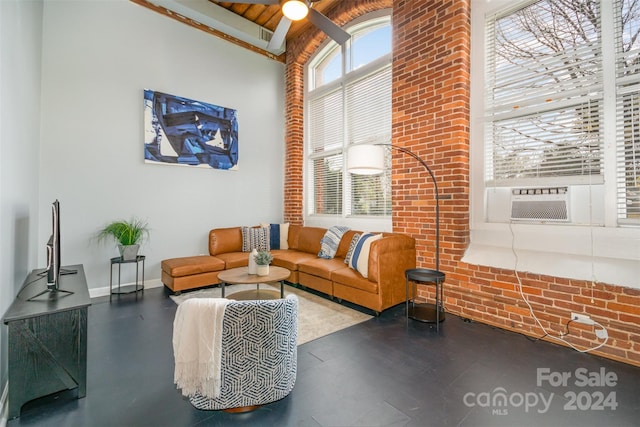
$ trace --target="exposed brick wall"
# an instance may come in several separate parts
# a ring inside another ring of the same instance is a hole
[[[303,221],[303,180],[304,148],[303,143],[304,139],[303,96],[304,89],[303,74],[304,67],[302,63],[292,62],[287,59],[285,73],[286,89],[285,118],[285,165],[284,188],[284,220],[293,224],[302,225]]]
[[[609,336],[607,345],[593,352],[607,357],[640,366],[640,345],[638,338],[640,319],[640,290],[598,283],[592,286],[591,282],[520,272],[523,293],[531,305],[536,316],[547,332],[556,336],[566,332],[565,327],[571,312],[586,313],[607,328]],[[466,264],[458,261],[455,270],[447,271],[445,299],[447,311],[488,324],[538,337],[543,336],[543,331],[531,315],[529,309],[520,293],[520,288],[514,271]],[[565,337],[566,341],[582,349],[593,347],[602,340],[596,339],[593,327],[572,322],[569,328],[570,334]]]
[[[342,3],[328,15],[340,26],[367,12],[393,6],[393,143],[410,149],[426,161],[435,173],[440,192],[441,234],[440,270],[446,273],[445,298],[447,311],[460,316],[537,337],[544,335],[521,294],[515,271],[467,264],[460,261],[469,242],[469,122],[470,0],[355,0]],[[610,337],[607,345],[593,353],[640,366],[640,291],[615,285],[600,284],[528,273],[519,273],[523,292],[543,327],[555,336],[563,332],[572,311],[586,313],[606,327]],[[422,166],[405,154],[394,151],[392,182],[394,231],[412,235],[417,240],[417,262],[419,267],[435,268],[435,205],[432,180]],[[302,178],[303,156],[303,74],[305,63],[324,39],[324,34],[312,30],[288,47],[286,67],[287,103],[285,202],[285,220],[302,225],[303,219]],[[566,340],[578,348],[590,348],[598,343],[591,326],[572,323]],[[419,285],[419,296],[433,299],[433,286]]]
[[[438,181],[440,196],[441,236],[440,269],[449,270],[462,255],[468,243],[469,180],[469,80],[470,24],[469,5],[467,1],[422,1],[395,1],[393,11],[393,98],[392,138],[394,144],[407,148],[420,156],[432,169]],[[417,238],[418,264],[435,267],[435,207],[433,182],[423,167],[401,152],[394,155],[393,172],[393,230],[413,235]]]

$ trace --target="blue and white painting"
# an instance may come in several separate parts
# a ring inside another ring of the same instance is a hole
[[[168,164],[228,170],[238,170],[238,126],[236,110],[151,90],[144,89],[144,119],[145,147],[144,154],[146,163]]]

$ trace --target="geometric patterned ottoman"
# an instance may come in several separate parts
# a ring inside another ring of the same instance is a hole
[[[297,371],[297,341],[298,299],[293,293],[284,299],[245,301],[231,301],[226,307],[223,322],[221,365],[221,388],[220,397],[213,399],[197,394],[189,397],[191,404],[199,410],[228,410],[232,412],[244,412],[255,409],[261,405],[279,400],[287,396],[294,387]]]

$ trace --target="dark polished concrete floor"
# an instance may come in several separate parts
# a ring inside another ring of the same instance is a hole
[[[62,393],[24,405],[21,417],[8,421],[8,427],[27,426],[155,426],[515,426],[636,426],[640,424],[640,368],[612,361],[476,323],[471,323],[449,314],[438,334],[431,325],[413,321],[407,323],[402,305],[386,311],[379,317],[300,346],[296,386],[288,397],[245,415],[195,410],[173,385],[172,324],[176,307],[161,288],[146,289],[143,295],[122,295],[109,303],[108,298],[94,299],[89,310],[88,371],[87,397],[73,400],[73,392]],[[564,374],[566,381],[554,382]]]

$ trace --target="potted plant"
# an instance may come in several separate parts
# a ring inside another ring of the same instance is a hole
[[[257,274],[260,276],[265,276],[269,274],[269,265],[273,259],[273,257],[269,251],[260,251],[254,256],[257,266]]]
[[[111,222],[106,225],[99,231],[97,236],[99,240],[113,238],[116,242],[123,260],[135,260],[141,243],[149,236],[149,230],[147,222],[137,218],[133,218],[129,221],[121,220]]]

